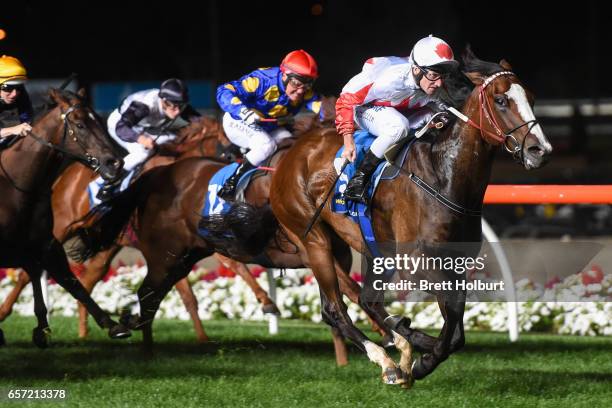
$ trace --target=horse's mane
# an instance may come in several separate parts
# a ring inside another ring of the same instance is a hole
[[[484,76],[489,76],[493,74],[505,70],[499,64],[482,60],[476,57],[469,44],[468,44],[463,52],[459,69],[453,71],[445,81],[444,90],[440,93],[439,97],[446,102],[458,108],[462,107],[473,90],[474,85],[464,73],[478,72]]]

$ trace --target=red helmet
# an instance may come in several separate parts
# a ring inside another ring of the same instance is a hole
[[[302,77],[316,79],[318,76],[318,69],[317,64],[313,57],[304,50],[295,50],[286,55],[286,57],[281,61],[280,69],[283,73],[290,74],[294,74]]]

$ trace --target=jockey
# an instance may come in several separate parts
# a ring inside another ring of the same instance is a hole
[[[119,108],[115,109],[110,115],[107,121],[109,134],[114,139],[130,153],[124,158],[124,171],[121,176],[114,180],[105,182],[96,197],[102,201],[109,200],[126,175],[139,164],[144,161],[154,146],[175,138],[175,131],[185,126],[198,117],[199,113],[188,104],[189,100],[187,86],[179,79],[171,78],[162,83],[160,89],[151,89],[137,92],[126,97]],[[100,177],[96,182],[102,182]]]
[[[433,113],[428,104],[437,105],[440,101],[437,95],[438,88],[442,87],[446,75],[457,68],[458,64],[449,45],[441,39],[431,35],[418,41],[414,46],[409,57],[381,57],[368,59],[364,65],[362,72],[353,77],[344,87],[336,105],[336,128],[344,139],[344,149],[342,157],[352,162],[357,158],[353,136],[355,124],[376,137],[348,185],[344,193],[345,199],[366,203],[366,192],[370,177],[383,159],[384,152],[392,145],[408,135],[409,129],[416,129],[425,125],[431,117]]]
[[[321,115],[321,102],[318,95],[313,92],[312,88],[315,80],[318,76],[317,64],[313,57],[304,50],[291,51],[282,61],[280,67],[262,68],[252,72],[235,81],[219,86],[217,90],[217,101],[222,109],[226,112],[223,117],[223,129],[232,143],[249,150],[244,159],[233,175],[226,181],[218,196],[225,199],[233,197],[237,183],[242,175],[261,164],[275,152],[280,141],[291,137],[291,132],[282,124],[289,124],[294,114],[300,111],[303,106],[315,113]]]
[[[33,119],[33,108],[28,94],[24,86],[25,82],[27,81],[26,70],[22,63],[16,58],[4,55],[0,59],[0,138],[13,135],[24,135],[32,129],[30,125]]]

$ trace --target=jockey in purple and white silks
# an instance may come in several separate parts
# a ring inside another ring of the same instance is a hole
[[[108,129],[110,136],[130,153],[124,158],[123,177],[145,160],[154,146],[174,139],[176,130],[184,126],[200,115],[189,104],[188,89],[182,80],[172,78],[164,81],[159,89],[152,89],[140,91],[132,94],[125,98],[120,107],[114,110],[107,120]],[[110,199],[123,178],[121,177],[104,184],[96,196],[103,201]],[[103,180],[100,178],[94,182],[98,184]]]
[[[351,161],[355,161],[356,153],[353,135],[356,126],[369,132],[376,138],[348,185],[344,193],[346,199],[366,203],[365,194],[370,177],[382,160],[385,151],[391,146],[408,135],[409,130],[419,128],[426,124],[434,112],[427,106],[440,102],[435,93],[443,84],[445,75],[458,66],[450,46],[444,41],[431,35],[418,41],[413,48],[409,57],[381,57],[368,59],[364,65],[362,71],[351,79],[344,87],[336,104],[336,125],[338,132],[344,139],[344,149],[342,157]]]

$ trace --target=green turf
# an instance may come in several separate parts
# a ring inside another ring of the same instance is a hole
[[[204,346],[196,345],[189,322],[161,320],[154,327],[156,345],[154,357],[148,357],[139,349],[140,333],[129,340],[111,341],[96,327],[89,341],[75,340],[76,319],[53,317],[54,343],[51,349],[39,350],[29,341],[35,319],[13,316],[1,325],[7,337],[8,346],[0,350],[0,388],[3,392],[12,387],[62,388],[68,391],[68,406],[97,407],[257,407],[470,407],[527,406],[556,407],[612,407],[612,339],[525,334],[517,344],[509,344],[505,334],[468,333],[466,348],[445,362],[427,379],[417,382],[411,391],[381,384],[379,369],[352,348],[349,367],[335,367],[330,334],[325,326],[285,321],[281,323],[280,335],[269,337],[266,324],[223,321],[205,322],[208,334],[215,342]],[[35,402],[32,407],[61,406],[56,402]],[[0,406],[16,407],[24,404],[0,399]]]

